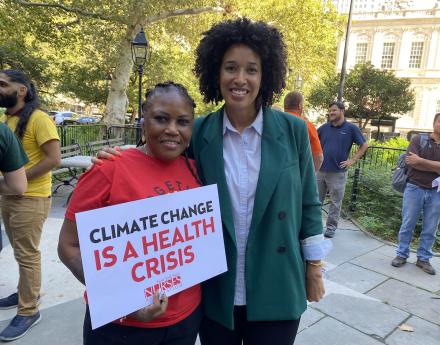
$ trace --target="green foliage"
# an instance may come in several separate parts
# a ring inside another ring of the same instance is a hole
[[[388,139],[388,140],[383,142],[375,140],[370,140],[369,142],[369,146],[378,146],[388,148],[402,149],[406,149],[409,145],[409,141],[404,138],[399,136],[400,137],[392,138]]]
[[[369,232],[385,240],[393,242],[397,242],[398,234],[401,223],[401,214],[402,194],[393,190],[391,186],[391,177],[392,171],[390,167],[385,165],[375,165],[366,163],[361,169],[355,203],[351,203],[350,199],[351,197],[353,181],[353,168],[349,173],[343,205],[344,212],[348,214]],[[413,239],[413,246],[416,247],[418,243],[421,226],[421,220],[418,221]],[[438,237],[433,247],[435,251],[440,251],[440,237]],[[354,206],[354,211],[352,211],[350,206]]]
[[[415,98],[414,93],[411,88],[410,80],[406,78],[396,78],[393,72],[375,68],[371,63],[356,65],[347,75],[344,92],[344,100],[348,105],[345,116],[356,119],[364,129],[370,119],[393,119],[410,111],[414,108]],[[332,73],[314,86],[308,99],[309,103],[317,110],[327,109],[329,102],[335,100],[337,96],[340,74]]]
[[[147,25],[145,30],[152,49],[151,60],[146,64],[143,82],[144,90],[158,82],[166,80],[174,80],[187,86],[197,105],[197,113],[204,113],[213,110],[217,106],[203,104],[196,80],[191,70],[194,63],[194,51],[201,36],[214,22],[246,15],[255,20],[267,20],[283,32],[288,47],[290,72],[288,79],[288,90],[292,89],[296,75],[300,73],[306,84],[313,77],[318,77],[333,69],[336,51],[336,37],[341,31],[342,19],[327,3],[320,0],[266,0],[257,2],[201,0],[181,1],[160,0],[156,1],[106,0],[92,2],[84,0],[68,0],[61,3],[72,10],[66,11],[53,7],[23,6],[12,0],[2,0],[0,4],[0,65],[11,66],[22,69],[29,73],[36,83],[50,95],[60,93],[76,98],[86,103],[105,104],[110,84],[109,79],[118,67],[117,60],[121,54],[120,47],[128,32],[134,29],[136,23],[141,23],[146,17],[182,9],[201,8],[207,6],[221,6],[227,10],[224,14],[208,13],[164,19]],[[137,108],[137,77],[134,69],[127,88],[129,104]],[[48,5],[58,5],[59,1],[45,0]],[[21,25],[16,25],[18,17]]]

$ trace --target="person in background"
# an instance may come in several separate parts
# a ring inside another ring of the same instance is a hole
[[[8,127],[4,124],[0,122],[0,171],[2,175],[0,178],[0,195],[14,194],[17,195],[23,194],[26,190],[27,186],[27,181],[24,166],[28,161],[28,159],[19,141]],[[3,247],[2,242],[2,234],[0,231],[0,253]],[[0,93],[0,105],[2,102],[2,96]]]
[[[24,166],[29,160],[25,153],[21,144],[13,133],[4,123],[0,123],[0,169],[2,176],[0,176],[0,194],[3,195],[11,195],[9,194],[18,195],[23,194],[27,188],[27,181]],[[0,107],[2,103],[2,96],[0,93]]]
[[[58,250],[60,259],[81,283],[85,284],[84,276],[75,217],[75,213],[163,194],[164,189],[157,187],[166,185],[169,192],[193,188],[200,186],[193,161],[182,155],[186,150],[190,141],[193,125],[195,103],[182,85],[171,82],[166,82],[157,85],[146,93],[146,99],[142,107],[145,121],[141,130],[146,143],[136,148],[125,150],[120,158],[114,162],[108,161],[101,165],[97,165],[81,176],[68,206],[60,235]],[[91,326],[90,314],[87,306],[84,322],[83,341],[84,345],[115,345],[156,344],[191,345],[195,343],[202,316],[201,303],[201,290],[198,284],[168,298],[155,295],[153,305],[141,309],[123,318],[93,330]],[[115,301],[115,303],[124,303],[124,301]]]
[[[417,253],[417,259],[416,266],[420,268],[428,274],[435,275],[436,271],[429,261],[433,257],[432,247],[436,239],[436,234],[440,219],[440,193],[433,187],[432,182],[436,179],[440,177],[440,113],[436,113],[434,118],[433,127],[433,133],[429,134],[427,145],[421,145],[422,135],[417,135],[413,136],[407,150],[408,153],[405,159],[406,166],[408,167],[408,181],[403,195],[402,208],[402,223],[399,232],[398,238],[397,255],[391,262],[392,266],[397,267],[401,267],[406,263],[410,253],[409,249],[415,227],[421,213],[423,216],[422,228]]]
[[[2,197],[2,219],[19,268],[18,292],[4,298],[0,299],[0,309],[17,308],[17,314],[10,323],[0,334],[0,340],[9,341],[17,339],[25,335],[31,327],[35,325],[42,319],[38,309],[38,302],[41,285],[41,256],[39,248],[43,225],[47,217],[51,204],[51,170],[60,164],[60,140],[53,120],[45,113],[39,109],[39,99],[34,85],[23,72],[16,70],[0,70],[0,107],[6,108],[6,114],[2,119],[20,140],[29,159],[25,167],[28,184],[27,189],[23,195],[7,195]]]
[[[345,107],[343,103],[339,102],[332,102],[329,106],[329,122],[319,127],[318,132],[319,137],[323,150],[324,160],[317,174],[317,181],[320,201],[323,203],[328,190],[330,197],[330,206],[324,236],[330,238],[334,237],[338,224],[345,190],[347,175],[347,169],[355,163],[367,150],[368,146],[359,128],[345,119]],[[348,159],[353,142],[360,146],[352,158]]]
[[[319,138],[318,133],[314,125],[307,118],[303,117],[304,105],[303,95],[299,92],[294,91],[287,94],[284,99],[284,111],[300,118],[306,121],[312,154],[315,171],[316,173],[319,169],[323,161],[323,153]]]

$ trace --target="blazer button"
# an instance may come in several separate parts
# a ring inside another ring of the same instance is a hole
[[[283,220],[286,216],[286,213],[283,211],[282,211],[278,213],[278,216],[279,220]]]
[[[280,246],[277,248],[277,252],[280,253],[285,253],[287,249],[285,246]]]

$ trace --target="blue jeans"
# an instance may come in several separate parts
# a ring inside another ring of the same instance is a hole
[[[432,256],[432,247],[435,241],[437,229],[439,224],[440,216],[440,194],[436,189],[430,189],[422,188],[408,182],[403,195],[402,216],[402,223],[398,237],[399,241],[397,251],[397,255],[404,258],[409,258],[409,248],[415,227],[421,213],[423,214],[422,230],[420,236],[420,242],[417,251],[417,258],[423,261],[428,261]]]

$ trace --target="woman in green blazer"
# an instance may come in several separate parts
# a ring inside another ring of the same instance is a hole
[[[273,100],[285,86],[286,64],[286,49],[280,33],[277,29],[262,22],[253,22],[246,18],[218,23],[205,33],[197,49],[195,72],[199,80],[200,88],[206,102],[224,102],[224,107],[196,121],[191,144],[191,152],[196,162],[201,181],[205,184],[217,184],[220,198],[228,271],[203,283],[203,302],[206,316],[201,328],[200,337],[203,345],[226,344],[293,344],[301,315],[306,309],[306,300],[319,301],[324,293],[321,269],[321,260],[328,250],[329,244],[322,236],[321,212],[306,124],[303,120],[269,108]]]

